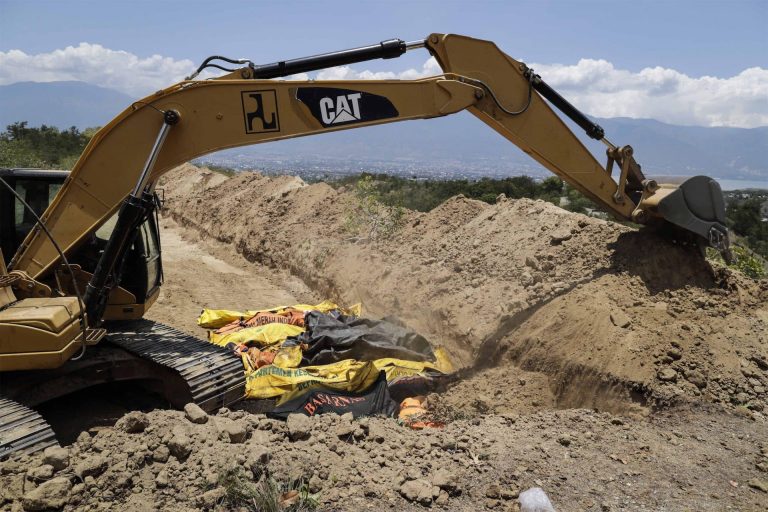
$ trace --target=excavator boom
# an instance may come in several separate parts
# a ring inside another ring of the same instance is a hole
[[[467,110],[616,217],[646,223],[661,218],[693,232],[722,251],[729,247],[721,193],[715,181],[705,177],[674,183],[645,178],[630,146],[616,147],[605,138],[603,130],[561,97],[528,67],[505,54],[491,42],[457,35],[431,34],[426,40],[409,43],[396,39],[367,47],[258,66],[248,61],[230,61],[247,65],[214,80],[185,80],[134,103],[93,137],[61,190],[42,218],[66,252],[72,250],[115,213],[129,193],[151,192],[157,179],[171,168],[195,158],[222,149],[332,131],[400,121],[442,116]],[[419,80],[276,81],[271,78],[376,58],[392,58],[423,46],[437,59],[445,74]],[[59,257],[48,239],[34,229],[16,253],[11,266],[39,279],[50,271]],[[607,143],[607,164],[599,163],[549,105],[545,98],[584,129],[588,135]],[[225,69],[208,58],[198,71],[210,66]],[[611,176],[614,164],[618,164],[618,179]],[[174,120],[172,127],[167,123],[169,112]]]

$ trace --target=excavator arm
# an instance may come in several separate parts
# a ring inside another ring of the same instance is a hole
[[[695,233],[723,252],[728,250],[722,195],[716,182],[703,176],[668,184],[646,178],[634,158],[631,146],[616,147],[605,139],[603,130],[556,93],[528,67],[503,53],[491,42],[455,35],[431,34],[426,40],[407,43],[396,39],[366,47],[259,66],[247,61],[223,60],[246,65],[214,80],[185,80],[134,103],[94,135],[61,190],[42,217],[64,252],[72,251],[128,201],[146,201],[160,175],[182,163],[222,149],[332,131],[400,121],[436,117],[467,110],[616,217],[646,223],[661,218]],[[376,58],[393,58],[419,48],[426,48],[437,60],[445,74],[419,80],[281,81],[273,78]],[[32,230],[11,261],[12,268],[41,279],[50,272],[60,257],[50,242],[39,230]],[[545,98],[593,137],[607,144],[607,164],[599,163],[549,105]],[[200,66],[223,68],[213,57]],[[135,219],[124,223],[126,234],[137,223]],[[618,180],[611,177],[614,164],[619,168]],[[119,254],[126,240],[115,249]]]

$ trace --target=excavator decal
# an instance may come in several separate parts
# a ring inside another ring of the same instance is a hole
[[[245,91],[241,93],[245,123],[246,133],[254,133],[273,132],[280,131],[277,107],[276,90],[261,90],[259,91]],[[258,119],[261,124],[253,124]]]
[[[297,90],[296,98],[307,105],[314,117],[325,127],[393,118],[397,117],[399,113],[390,100],[386,97],[361,91],[356,91],[347,89],[320,87],[302,87]]]

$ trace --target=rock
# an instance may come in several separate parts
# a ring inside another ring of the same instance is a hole
[[[707,381],[704,375],[700,371],[696,370],[685,371],[685,376],[686,380],[697,387],[697,388],[702,389],[707,386]]]
[[[402,496],[409,501],[418,503],[427,506],[432,503],[433,495],[433,486],[428,481],[421,479],[416,480],[409,480],[402,484],[399,491]]]
[[[57,446],[52,446],[45,449],[43,453],[43,462],[52,466],[57,471],[64,469],[69,465],[69,453],[68,449]]]
[[[165,445],[159,445],[152,453],[152,460],[156,462],[163,463],[167,462],[170,455],[170,449]]]
[[[733,396],[732,399],[733,402],[738,405],[745,404],[750,400],[750,396],[747,393],[741,392]]]
[[[78,436],[76,441],[82,448],[87,449],[91,447],[92,443],[92,436],[86,431],[82,431]]]
[[[520,493],[518,489],[514,488],[515,489],[502,488],[501,493],[501,498],[505,500],[509,500],[518,498]]]
[[[127,433],[139,433],[144,431],[149,424],[149,421],[147,415],[139,411],[134,411],[125,415],[116,422],[114,427]]]
[[[48,464],[44,464],[40,466],[29,470],[28,471],[25,477],[29,480],[35,482],[45,481],[51,479],[53,475],[54,471],[54,467]]]
[[[674,369],[668,368],[660,370],[657,374],[657,378],[664,382],[677,382],[677,373]]]
[[[23,474],[14,474],[0,477],[0,504],[13,501],[17,501],[21,499],[24,493],[26,486],[25,478]],[[1,467],[8,463],[8,460],[4,464],[0,464]],[[0,505],[0,510],[2,506]]]
[[[490,484],[486,489],[485,496],[488,498],[494,499],[498,499],[499,498],[501,494],[501,490],[498,484]]]
[[[558,437],[558,443],[565,447],[571,446],[570,445],[573,439],[568,434],[564,434]]]
[[[538,261],[534,258],[530,256],[527,256],[525,260],[525,265],[536,270],[539,270],[539,265]]]
[[[72,485],[69,479],[64,477],[57,477],[42,484],[24,495],[22,502],[23,509],[27,511],[41,511],[61,508],[67,503]]]
[[[432,484],[439,488],[447,491],[452,494],[456,492],[460,488],[457,476],[453,473],[446,469],[440,469],[432,475]]]
[[[622,328],[626,328],[630,326],[631,320],[627,314],[620,310],[615,310],[610,313],[610,319],[613,324],[618,327]]]
[[[572,239],[572,234],[570,230],[564,229],[559,229],[552,233],[551,236],[550,243],[553,245],[558,245],[565,241]]]
[[[172,431],[172,436],[167,444],[170,454],[174,455],[179,461],[183,461],[188,457],[192,450],[191,441],[185,428],[177,426]]]
[[[155,479],[155,484],[157,488],[166,488],[169,484],[169,476],[167,471],[164,469],[160,471]]]
[[[346,439],[353,435],[356,429],[356,427],[353,423],[349,422],[342,422],[335,428],[335,435],[340,438]]]
[[[668,350],[667,350],[666,354],[671,358],[674,360],[680,360],[682,357],[682,352],[677,348],[673,348]]]
[[[310,418],[302,414],[290,414],[287,419],[286,424],[289,434],[290,439],[294,441],[310,437],[312,423]]]
[[[440,491],[439,495],[438,496],[435,500],[435,504],[441,506],[446,506],[449,501],[449,494],[445,491]]]
[[[407,480],[414,480],[421,479],[423,475],[422,474],[421,470],[415,467],[411,467],[406,471],[405,478]]]
[[[197,424],[204,424],[208,422],[209,417],[207,413],[195,403],[189,403],[184,406],[185,417],[191,422]]]
[[[89,476],[96,477],[102,474],[107,469],[108,463],[107,458],[101,455],[93,455],[95,456],[88,457],[75,464],[73,468],[74,473],[80,478],[83,479]]]
[[[760,480],[755,477],[747,482],[747,485],[752,488],[759,490],[765,493],[768,493],[768,482]]]
[[[247,430],[245,424],[241,421],[234,421],[228,418],[217,417],[215,419],[215,423],[220,433],[220,437],[224,440],[228,441],[233,444],[243,443],[246,439],[247,435]]]

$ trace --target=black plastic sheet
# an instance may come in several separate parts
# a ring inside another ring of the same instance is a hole
[[[435,357],[427,339],[396,324],[385,320],[378,320],[341,316],[335,318],[312,310],[305,318],[307,330],[300,339],[310,347],[304,353],[303,365],[324,365],[347,359],[354,359],[362,361],[369,361],[384,358],[394,358],[415,361],[433,361]]]
[[[335,413],[340,415],[351,412],[355,418],[364,416],[381,415],[392,417],[397,415],[399,407],[397,403],[391,399],[387,386],[386,373],[381,371],[376,381],[366,390],[359,392],[346,392],[323,387],[313,387],[305,393],[282,404],[267,414],[268,418],[287,419],[288,415],[297,413],[311,416],[327,413]]]

